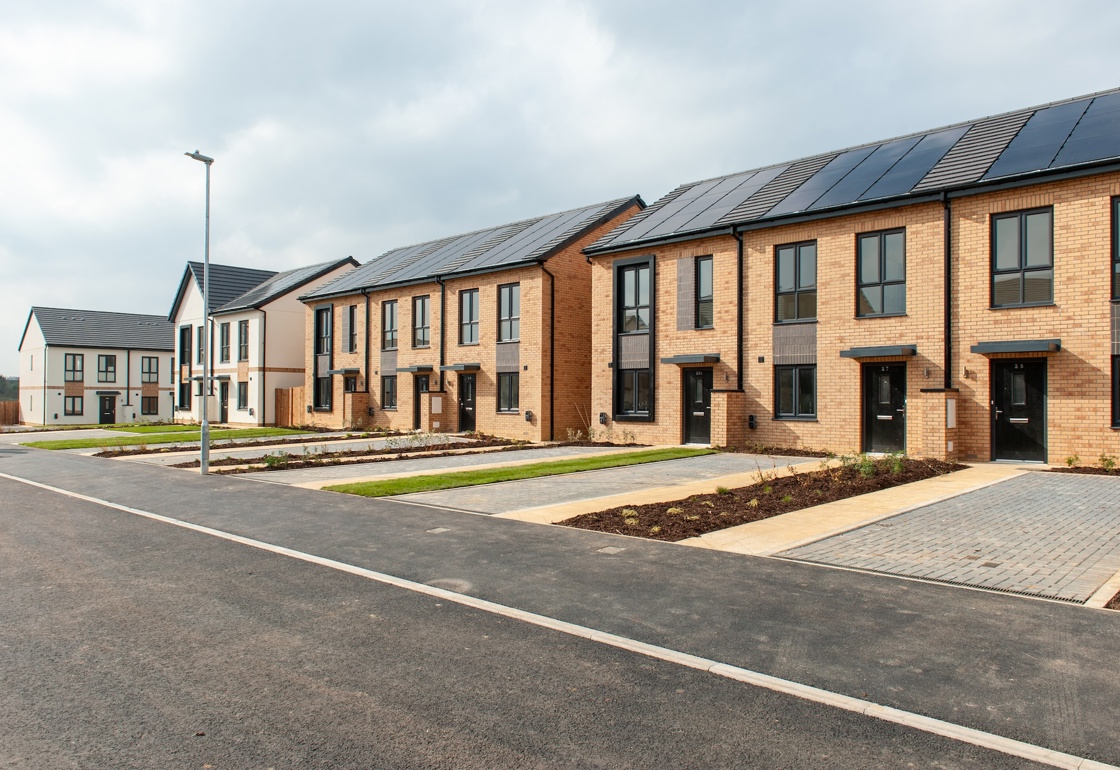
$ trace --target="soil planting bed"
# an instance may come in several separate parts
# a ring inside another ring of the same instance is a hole
[[[247,441],[239,441],[228,439],[219,439],[211,441],[211,449],[235,447],[239,449],[266,446],[305,444],[316,442],[324,444],[336,441],[349,441],[365,439],[375,440],[404,435],[399,433],[354,433],[356,434],[332,436],[318,438],[308,435],[289,437],[264,438]],[[106,457],[111,458],[141,455],[160,454],[182,452],[198,452],[201,448],[199,444],[161,444],[131,449],[106,449],[93,455],[97,457]],[[308,433],[319,432],[329,432],[329,429],[321,428],[306,429]]]
[[[1112,476],[1120,478],[1120,468],[1114,468],[1110,470],[1097,466],[1075,466],[1071,467],[1059,468],[1059,467],[1044,469],[1054,473],[1067,473],[1089,475],[1093,475]]]
[[[673,542],[738,525],[810,507],[949,473],[967,466],[942,461],[895,457],[886,457],[818,471],[782,476],[761,472],[758,483],[720,493],[698,495],[679,501],[623,507],[578,516],[559,523],[566,526]]]

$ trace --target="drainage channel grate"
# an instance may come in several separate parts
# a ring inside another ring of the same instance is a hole
[[[1083,599],[1073,599],[1045,593],[992,587],[967,582],[932,578],[901,572],[897,572],[850,566],[831,562],[813,560],[809,559],[776,556],[772,558],[798,563],[812,564],[818,566],[837,567],[853,571],[902,578],[907,578],[932,583],[962,587],[967,587],[991,592],[1035,598],[1040,598],[1077,605],[1084,605],[1090,597]]]

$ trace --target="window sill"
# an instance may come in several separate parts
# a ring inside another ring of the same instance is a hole
[[[714,325],[710,326],[698,326],[693,328],[694,331],[709,331],[715,329]]]
[[[800,319],[776,320],[772,323],[775,325],[787,325],[810,324],[818,323],[818,318],[812,318],[810,319]]]
[[[329,413],[333,411],[333,407],[313,407],[313,413]]]
[[[380,349],[383,352],[394,352],[398,351],[398,347],[394,347],[388,348],[384,347]]]
[[[457,346],[464,347],[472,347],[479,346],[480,343],[476,342],[459,342]]]
[[[856,320],[869,320],[885,318],[892,318],[907,317],[909,313],[904,312],[900,313],[879,314],[859,315],[855,316]]]
[[[382,407],[382,411],[389,412],[394,412],[398,411],[397,407],[395,406],[391,406],[393,407]]]
[[[423,344],[425,345],[414,345],[413,344],[412,349],[416,350],[423,349],[430,349],[432,345],[428,344]]]
[[[496,414],[501,415],[519,415],[521,414],[520,410],[504,410],[500,409],[496,410]]]
[[[618,414],[613,417],[614,422],[654,422],[654,418],[653,415],[623,414]]]
[[[988,308],[991,310],[1002,310],[1028,308],[1039,307],[1056,307],[1057,303],[1051,301],[1049,302],[1017,304],[1013,305],[991,306]]]
[[[818,418],[816,416],[810,417],[782,416],[776,416],[772,418],[772,421],[795,422],[818,422]]]
[[[511,339],[500,339],[496,340],[497,344],[519,343],[521,339],[517,338]]]

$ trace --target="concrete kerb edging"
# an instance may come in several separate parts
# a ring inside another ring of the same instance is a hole
[[[997,735],[787,680],[724,663],[605,632],[479,598],[360,567],[150,512],[72,492],[0,472],[0,477],[229,541],[344,572],[400,588],[610,646],[824,705],[841,709],[1047,765],[1072,770],[1120,770],[1118,767]]]
[[[1117,572],[1114,576],[1104,583],[1083,605],[1087,607],[1097,609],[1103,609],[1114,596],[1120,594],[1120,572]]]

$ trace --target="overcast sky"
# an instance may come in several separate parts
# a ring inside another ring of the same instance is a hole
[[[213,157],[211,261],[278,270],[353,255],[362,263],[394,247],[637,193],[650,203],[682,183],[1120,86],[1120,4],[1110,0],[1013,0],[849,2],[552,2],[460,2],[117,0],[0,0],[0,374],[18,374],[18,342],[31,305],[167,314],[187,260],[203,257],[204,166],[182,155],[194,148]]]

